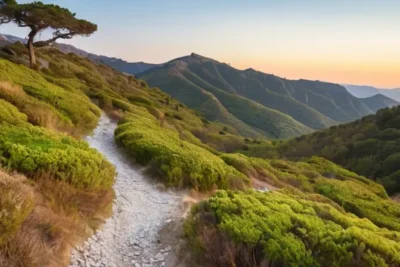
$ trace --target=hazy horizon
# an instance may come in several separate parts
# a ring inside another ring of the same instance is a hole
[[[303,79],[318,80],[343,84],[367,85],[382,88],[400,88],[400,19],[400,2],[391,0],[384,3],[375,0],[346,2],[342,0],[328,3],[312,0],[306,0],[299,3],[249,0],[245,2],[236,0],[204,1],[196,4],[181,0],[173,0],[166,2],[160,0],[146,1],[142,0],[134,1],[123,0],[115,1],[110,5],[108,1],[100,0],[94,5],[88,0],[56,0],[42,2],[58,4],[76,12],[78,18],[86,19],[98,24],[100,31],[89,37],[78,37],[68,41],[60,40],[92,53],[119,58],[132,62],[162,63],[194,52],[221,62],[225,62],[238,69],[252,68],[267,73],[290,79]],[[0,32],[25,37],[28,30],[10,25],[1,25]]]

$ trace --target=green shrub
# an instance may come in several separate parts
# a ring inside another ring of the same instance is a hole
[[[1,99],[0,100],[0,123],[5,122],[12,124],[18,125],[19,124],[25,124],[27,121],[27,116],[19,111],[15,106]]]
[[[385,188],[390,195],[400,191],[400,181],[395,174],[398,169],[399,158],[396,154],[400,149],[400,106],[397,107],[382,109],[375,115],[366,116],[360,120],[327,129],[282,143],[276,147],[266,147],[258,150],[257,156],[265,157],[272,150],[278,151],[281,156],[295,159],[303,157],[320,156],[339,164],[345,168],[371,179],[384,182]],[[256,155],[250,148],[249,155]],[[264,153],[259,151],[264,149]]]
[[[160,127],[159,123],[147,112],[147,116],[142,116],[138,114],[133,114],[128,116],[121,122],[115,132],[116,140],[122,145],[135,157],[136,161],[142,164],[152,163],[153,167],[166,179],[166,184],[172,186],[186,186],[195,188],[201,190],[209,190],[215,185],[221,188],[226,188],[230,187],[232,181],[236,180],[236,176],[241,178],[243,184],[248,182],[246,177],[225,164],[221,159],[208,151],[200,147],[187,142],[180,139],[178,133],[172,130]]]
[[[129,101],[134,103],[134,104],[146,106],[152,106],[153,104],[153,102],[149,99],[143,96],[133,95],[127,97]]]
[[[97,124],[98,118],[100,115],[100,110],[94,105],[90,101],[82,92],[70,92],[60,87],[47,82],[39,73],[21,65],[17,65],[2,59],[0,59],[0,81],[7,81],[21,86],[28,95],[40,101],[42,101],[52,106],[62,114],[69,118],[75,126],[70,130],[86,132],[93,129]]]
[[[207,254],[207,258],[219,266],[259,266],[266,263],[282,266],[376,266],[396,266],[400,264],[400,256],[399,233],[382,228],[377,227],[367,220],[358,218],[342,211],[329,204],[307,200],[295,194],[287,192],[260,193],[255,191],[237,192],[221,191],[207,201],[195,207],[185,225],[186,233],[192,244]]]
[[[132,107],[133,106],[129,103],[122,100],[116,99],[113,98],[112,100],[112,104],[114,108],[121,109],[123,111],[131,111]]]
[[[106,161],[100,153],[93,149],[89,148],[86,142],[76,140],[63,134],[60,134],[27,124],[20,126],[0,123],[0,164],[11,170],[17,170],[31,177],[49,176],[69,183],[79,188],[109,188],[113,184],[114,176],[114,169],[110,163]]]
[[[148,88],[148,86],[147,82],[143,80],[139,80],[140,84],[143,88]]]
[[[37,125],[52,129],[63,131],[67,131],[73,127],[71,120],[56,109],[52,106],[42,101],[36,99],[26,94],[21,87],[5,82],[0,82],[0,99],[2,98],[17,107],[22,113],[26,114],[29,122],[35,125]]]

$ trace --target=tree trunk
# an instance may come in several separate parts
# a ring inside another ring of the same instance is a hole
[[[34,43],[34,37],[36,36],[37,32],[37,30],[33,28],[31,28],[31,32],[29,33],[27,47],[29,51],[30,67],[32,70],[36,64],[36,60],[33,43]]]
[[[28,40],[27,49],[28,47],[29,52],[30,68],[33,69],[36,64],[36,60],[33,44],[33,40]]]

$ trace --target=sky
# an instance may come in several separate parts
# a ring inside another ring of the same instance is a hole
[[[68,8],[82,18],[98,24],[99,31],[89,37],[77,37],[66,42],[92,53],[121,58],[130,62],[142,61],[152,63],[162,63],[194,52],[229,64],[239,69],[251,68],[290,79],[307,79],[327,81],[338,83],[368,85],[384,88],[400,87],[400,0],[334,0],[330,1],[310,0],[206,0],[199,1],[181,0],[46,0],[43,3],[53,3]],[[9,25],[0,25],[0,32],[26,37],[27,29]],[[32,1],[18,0],[19,4]],[[40,37],[45,38],[46,32]]]

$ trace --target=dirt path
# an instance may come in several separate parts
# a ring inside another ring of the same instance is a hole
[[[87,138],[90,145],[100,151],[116,168],[118,174],[114,188],[116,195],[113,211],[113,216],[107,220],[102,230],[98,232],[83,245],[72,252],[71,267],[102,267],[127,267],[142,267],[183,266],[178,261],[175,251],[179,244],[179,227],[184,210],[182,205],[183,193],[177,193],[170,191],[161,191],[152,180],[145,176],[143,169],[131,163],[132,161],[115,144],[113,134],[117,124],[103,115],[93,135]]]

